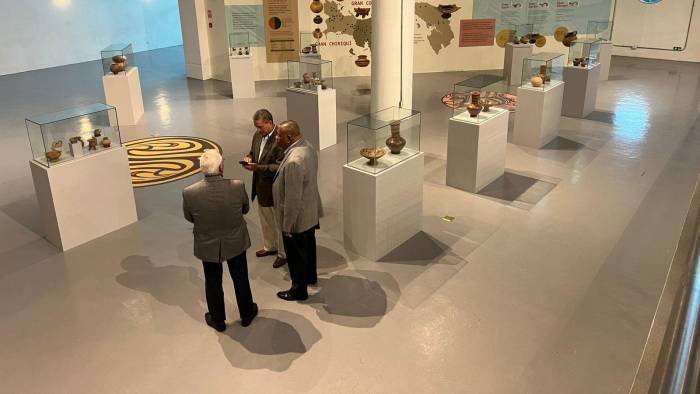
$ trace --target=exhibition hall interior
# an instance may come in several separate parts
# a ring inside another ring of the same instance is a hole
[[[4,147],[0,180],[0,392],[17,393],[700,393],[700,297],[700,4],[693,0],[457,0],[447,4],[422,0],[168,0],[105,1],[66,0],[6,1],[0,19],[0,141]]]

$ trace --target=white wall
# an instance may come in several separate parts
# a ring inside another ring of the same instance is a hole
[[[8,74],[99,59],[101,49],[112,43],[125,42],[133,44],[135,52],[183,44],[182,39],[177,0],[0,0],[0,75]]]
[[[682,45],[681,35],[685,35],[689,13],[693,0],[681,0],[663,1],[656,5],[643,5],[637,0],[617,0],[613,32],[613,45],[628,45],[636,41],[639,46],[661,47],[666,46]],[[625,48],[614,46],[612,54],[632,57],[651,58],[683,61],[700,62],[700,1],[696,1],[693,13],[687,46],[684,51],[675,51]]]

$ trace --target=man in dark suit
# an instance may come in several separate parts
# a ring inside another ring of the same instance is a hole
[[[318,161],[317,152],[311,144],[303,139],[298,125],[295,121],[287,120],[278,127],[277,145],[285,150],[285,155],[279,167],[273,183],[273,195],[275,203],[275,212],[277,223],[283,234],[283,241],[287,254],[292,285],[289,290],[278,292],[278,297],[288,301],[308,299],[307,285],[317,283],[316,245],[315,232],[319,227],[319,218],[323,216],[323,210],[317,183]]]
[[[222,262],[226,260],[233,282],[242,326],[247,327],[258,313],[258,307],[253,301],[248,275],[247,266],[246,251],[251,245],[247,228],[243,215],[249,211],[249,202],[244,183],[238,180],[230,180],[223,177],[223,159],[217,150],[208,150],[200,157],[200,167],[205,175],[204,179],[183,189],[183,211],[185,219],[194,224],[194,255],[203,261],[205,281],[205,289],[208,311],[205,315],[205,320],[208,325],[220,332],[226,329],[225,321],[226,317],[222,281],[223,267]]]
[[[277,256],[273,264],[274,269],[285,265],[287,261],[283,244],[282,237],[275,220],[272,187],[274,176],[284,155],[284,151],[276,144],[277,127],[274,123],[272,115],[267,109],[260,109],[253,115],[253,121],[257,130],[254,134],[250,152],[244,159],[247,163],[243,167],[253,172],[252,191],[252,200],[258,199],[258,208],[263,236],[263,249],[256,252],[257,258],[276,254]]]

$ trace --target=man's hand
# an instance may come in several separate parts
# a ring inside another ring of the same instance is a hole
[[[255,171],[257,168],[257,164],[248,162],[250,163],[246,164],[244,164],[243,167],[248,170],[251,171]]]

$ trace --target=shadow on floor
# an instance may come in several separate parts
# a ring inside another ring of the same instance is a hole
[[[326,274],[341,270],[347,267],[347,261],[345,257],[338,253],[324,246],[318,245],[317,248],[317,271],[321,274]]]
[[[493,198],[507,202],[517,202],[533,205],[539,201],[556,186],[556,184],[512,172],[506,171],[503,175],[482,189],[478,194],[487,197]]]
[[[266,369],[278,372],[286,371],[294,361],[309,350],[322,336],[309,320],[300,315],[282,310],[267,310],[261,309],[260,313],[250,326],[245,328],[236,323],[229,325],[226,331],[220,336],[219,341],[226,357],[233,367],[248,369]]]
[[[584,149],[585,145],[581,143],[558,136],[541,148],[543,150],[555,150],[578,151]]]
[[[613,124],[614,120],[615,114],[611,112],[595,110],[585,117],[586,120],[590,120],[609,124]]]
[[[116,276],[116,281],[123,286],[135,290],[147,293],[154,297],[158,302],[179,308],[195,321],[202,322],[205,311],[203,306],[204,281],[199,277],[196,268],[171,265],[159,267],[154,265],[147,256],[132,255],[124,259],[120,265],[126,271]]]
[[[377,281],[359,277],[344,275],[336,275],[328,279],[319,278],[320,291],[309,297],[307,303],[315,308],[320,319],[324,321],[348,327],[359,328],[370,328],[376,326],[383,317],[390,310],[386,292]]]
[[[38,202],[35,196],[33,194],[29,197],[21,199],[0,207],[1,211],[11,218],[31,231],[39,235],[44,235],[42,227],[39,207]]]
[[[398,263],[402,264],[425,265],[429,263],[449,250],[449,246],[432,237],[423,231],[421,231],[383,257],[378,260],[378,262]]]

